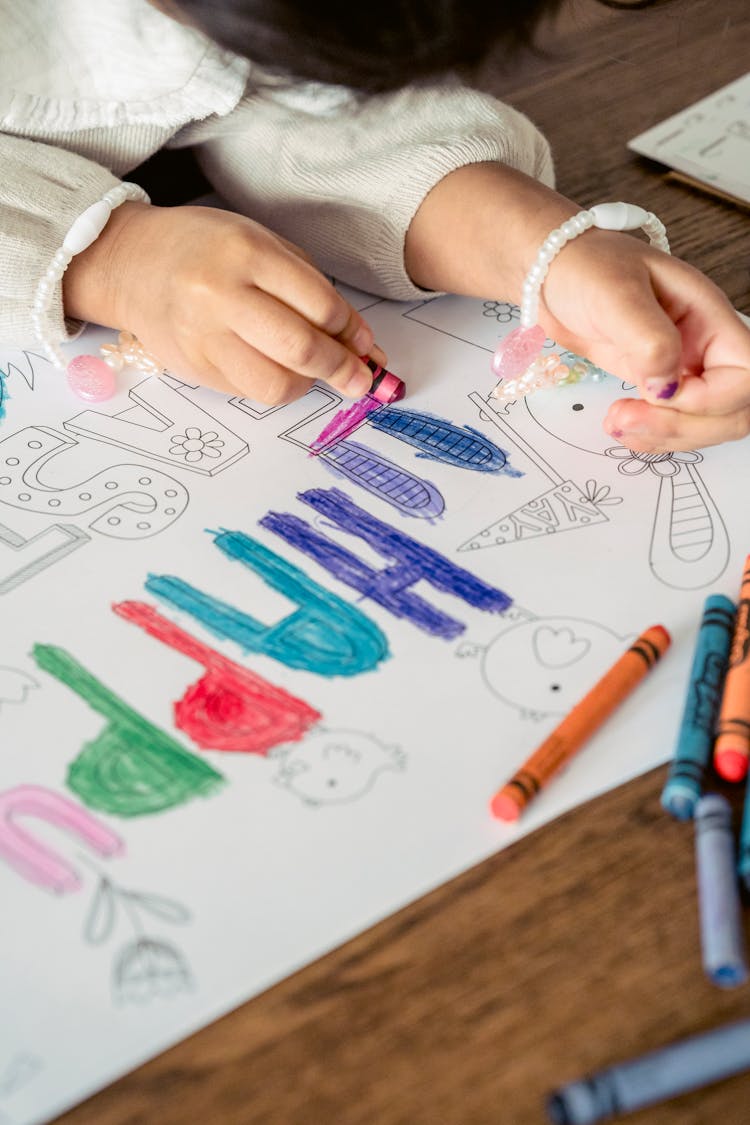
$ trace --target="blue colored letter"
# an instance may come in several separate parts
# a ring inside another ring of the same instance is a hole
[[[512,602],[507,594],[484,583],[437,552],[374,517],[358,506],[338,489],[313,489],[299,494],[298,498],[341,529],[364,540],[392,564],[380,571],[373,569],[354,554],[315,530],[303,520],[290,514],[269,512],[259,523],[314,559],[338,578],[385,608],[396,617],[404,617],[426,632],[448,639],[458,636],[465,628],[463,623],[438,610],[408,588],[423,579],[436,589],[456,596],[475,608],[491,612],[504,612]]]

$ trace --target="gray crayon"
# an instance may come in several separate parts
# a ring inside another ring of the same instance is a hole
[[[731,988],[743,983],[748,975],[735,854],[731,807],[725,798],[717,794],[710,794],[701,798],[695,805],[695,845],[703,968],[708,976],[718,987]]]
[[[548,1118],[555,1125],[592,1125],[681,1095],[750,1069],[750,1019],[745,1019],[677,1042],[636,1059],[621,1063],[563,1087],[551,1095],[547,1103]]]

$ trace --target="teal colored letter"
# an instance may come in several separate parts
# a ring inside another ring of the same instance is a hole
[[[235,607],[206,594],[174,576],[149,576],[145,586],[149,592],[195,618],[214,635],[231,640],[247,652],[262,653],[292,668],[305,670],[327,677],[356,675],[374,668],[389,655],[386,637],[376,624],[355,607],[320,586],[299,569],[243,532],[222,531],[215,536],[215,543],[228,558],[237,560],[260,576],[264,582],[299,606],[291,614],[272,625],[266,625]]]

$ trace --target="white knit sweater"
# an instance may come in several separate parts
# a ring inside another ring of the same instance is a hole
[[[553,176],[548,145],[527,118],[489,96],[452,83],[363,99],[342,89],[311,84],[271,93],[249,62],[223,51],[194,29],[183,27],[140,0],[0,0],[0,340],[23,345],[33,340],[30,313],[35,289],[75,217],[159,148],[194,146],[203,171],[222,196],[233,206],[308,250],[321,269],[355,286],[399,300],[421,295],[406,273],[403,258],[404,237],[414,213],[428,191],[452,169],[474,162],[499,160],[550,184]],[[51,304],[50,327],[60,341],[68,336],[59,291]]]

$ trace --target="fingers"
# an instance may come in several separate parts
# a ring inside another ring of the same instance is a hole
[[[358,355],[369,354],[374,342],[372,331],[363,319],[324,276],[290,244],[269,235],[273,242],[273,251],[251,258],[253,286],[286,305],[315,327],[340,341]]]
[[[369,357],[382,367],[387,367],[388,359],[386,354],[379,346],[374,344],[368,353]]]
[[[127,285],[127,315],[108,323],[127,323],[142,341],[172,369],[224,393],[241,393],[276,405],[294,399],[307,391],[313,379],[324,380],[348,397],[359,398],[371,390],[372,373],[360,357],[374,355],[382,365],[387,359],[374,343],[372,331],[363,318],[300,249],[248,218],[218,209],[188,206],[170,209],[145,208],[150,221],[142,243],[159,244],[158,267],[149,272],[150,285]]]
[[[717,417],[741,411],[750,405],[750,368],[730,367],[710,368],[703,376],[687,376],[683,381],[671,404],[680,412],[687,414]]]
[[[610,291],[610,308],[605,316],[609,335],[613,340],[627,342],[621,347],[618,369],[623,372],[626,379],[635,385],[646,399],[654,403],[666,402],[672,399],[679,389],[683,370],[683,343],[679,328],[657,299],[648,279],[643,283],[613,287]]]
[[[674,408],[654,406],[638,399],[622,399],[611,405],[603,423],[605,431],[625,447],[641,452],[687,451],[744,438],[750,433],[750,405],[745,405],[743,409],[719,415],[688,414]]]
[[[199,377],[202,384],[225,394],[241,393],[245,397],[269,405],[280,405],[291,402],[305,394],[310,388],[310,380],[275,362],[233,332],[222,332],[203,338],[204,362],[201,366]],[[379,354],[385,359],[385,355],[376,345],[372,350],[373,357],[380,363]]]
[[[678,369],[681,374],[673,390],[670,384],[654,397],[647,383],[642,389],[647,401],[626,400],[613,404],[605,420],[605,429],[625,445],[642,452],[688,450],[744,438],[750,431],[750,334],[724,295],[704,277],[685,263],[657,260],[654,278],[656,294],[679,334],[682,351]]]
[[[239,394],[254,401],[273,406],[289,403],[304,395],[310,388],[310,380],[277,363],[232,332],[221,332],[204,341],[205,355],[210,365],[210,371],[202,382],[228,394]]]
[[[339,339],[334,339],[327,330],[312,323],[297,310],[258,289],[240,291],[229,300],[226,307],[226,325],[251,348],[264,355],[281,369],[309,380],[321,379],[349,397],[357,398],[367,393],[372,383],[372,374],[358,356]]]

